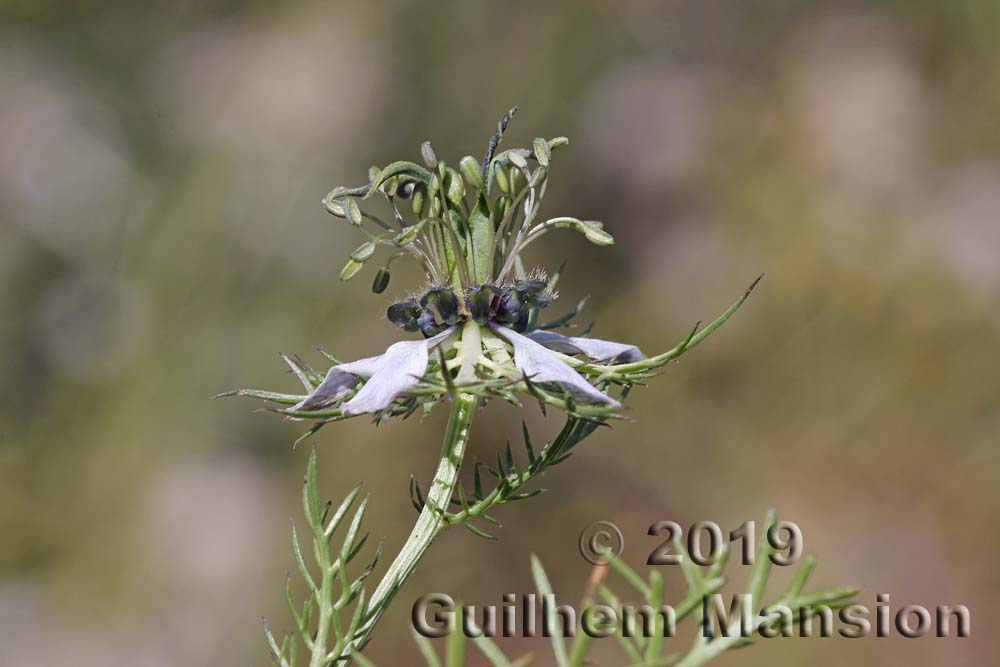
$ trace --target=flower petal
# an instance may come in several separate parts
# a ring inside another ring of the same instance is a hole
[[[514,346],[514,365],[535,382],[556,382],[565,386],[576,398],[592,402],[608,403],[616,407],[620,405],[617,401],[607,396],[597,389],[566,363],[559,359],[548,349],[539,343],[506,327],[490,324],[494,331],[506,339]]]
[[[394,399],[414,386],[426,370],[430,349],[444,341],[455,329],[449,329],[431,338],[414,341],[401,341],[393,344],[383,354],[331,367],[322,383],[304,400],[290,409],[295,410],[311,410],[328,403],[354,384],[358,378],[370,378],[357,394],[342,406],[342,411],[345,416],[377,411],[387,407]]]
[[[645,355],[634,345],[583,337],[569,337],[552,331],[536,330],[525,335],[549,349],[566,354],[575,354],[579,353],[598,361],[616,363],[630,363],[644,359]]]

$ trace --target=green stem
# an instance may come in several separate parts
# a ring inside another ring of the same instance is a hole
[[[445,519],[445,514],[453,496],[468,441],[477,398],[472,394],[458,393],[453,400],[439,464],[434,479],[425,499],[425,504],[405,544],[386,572],[370,599],[368,616],[354,641],[353,651],[359,651],[366,645],[375,626],[395,595],[413,571],[435,538],[449,525]],[[479,335],[470,335],[468,328],[463,332],[462,348],[458,353],[464,358],[478,359],[480,350],[476,349],[474,354],[465,354],[465,347],[482,345]]]

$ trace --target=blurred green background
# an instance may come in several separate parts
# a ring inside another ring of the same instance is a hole
[[[0,8],[0,665],[267,665],[259,615],[286,627],[281,588],[293,561],[287,539],[309,448],[288,448],[303,426],[258,413],[250,400],[208,401],[208,395],[239,385],[296,388],[276,353],[301,352],[318,365],[317,344],[348,360],[377,353],[399,336],[382,314],[388,302],[416,287],[416,274],[395,274],[387,294],[369,294],[370,270],[346,285],[336,275],[357,238],[318,204],[333,185],[363,183],[369,165],[416,158],[425,138],[452,164],[468,152],[479,156],[502,111],[519,103],[507,146],[565,133],[572,143],[558,153],[544,214],[602,219],[619,244],[596,249],[575,234],[549,235],[532,258],[551,269],[568,259],[558,311],[588,294],[595,335],[660,351],[727,306],[762,270],[768,274],[744,310],[712,339],[629,399],[636,420],[599,433],[544,480],[549,494],[499,511],[504,526],[494,544],[455,529],[436,544],[377,632],[369,655],[383,665],[416,664],[408,627],[410,603],[419,595],[440,590],[478,603],[499,603],[499,593],[530,591],[529,553],[539,553],[560,593],[575,601],[589,573],[576,548],[579,530],[595,519],[613,520],[626,532],[626,557],[639,566],[656,543],[645,530],[655,520],[715,520],[728,530],[772,507],[804,529],[807,550],[820,556],[816,585],[861,584],[869,607],[877,591],[891,594],[893,604],[966,604],[973,613],[972,639],[784,640],[723,656],[722,665],[980,665],[997,655],[1000,528],[998,303],[1000,280],[1000,3],[982,1],[441,3],[215,2],[91,3],[6,0]],[[325,492],[338,498],[361,479],[372,494],[368,528],[395,554],[413,519],[406,490],[411,472],[426,483],[436,462],[444,410],[428,418],[373,427],[363,418],[328,427],[317,437]],[[472,454],[485,459],[520,429],[518,411],[492,404],[476,422]],[[503,649],[551,661],[543,641],[509,640]],[[624,664],[611,639],[592,654],[601,665]],[[558,427],[528,407],[528,422],[541,437]],[[666,571],[671,592],[679,600],[680,572]]]

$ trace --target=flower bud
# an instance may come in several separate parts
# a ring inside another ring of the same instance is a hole
[[[425,190],[422,186],[418,186],[412,190],[412,199],[411,206],[412,210],[417,216],[422,217],[424,213],[426,198]]]
[[[340,272],[340,279],[343,281],[347,281],[357,274],[363,266],[363,263],[352,259],[350,259]]]
[[[348,219],[353,225],[358,226],[362,225],[362,214],[358,205],[354,199],[346,198],[345,197],[343,207]]]
[[[376,242],[372,240],[361,245],[352,253],[351,258],[358,262],[364,262],[371,258],[376,249]]]
[[[551,153],[547,141],[541,138],[536,138],[533,143],[533,147],[536,160],[541,166],[546,167],[548,166]]]
[[[506,194],[510,194],[510,184],[507,175],[503,169],[499,167],[495,169],[495,177],[498,185],[502,192]]]
[[[465,156],[460,162],[460,169],[466,181],[481,191],[485,190],[485,186],[480,164],[476,159],[471,156]]]
[[[411,242],[419,235],[426,223],[426,220],[422,220],[414,225],[407,227],[393,238],[392,242],[398,246],[404,246]]]
[[[448,200],[455,204],[456,206],[460,206],[465,194],[465,186],[461,174],[452,168],[448,168],[446,178],[446,190]]]
[[[511,201],[509,197],[503,194],[496,202],[495,207],[495,221],[503,220]]]
[[[435,168],[438,164],[438,158],[430,142],[425,140],[421,146],[421,154],[425,164],[429,168]]]

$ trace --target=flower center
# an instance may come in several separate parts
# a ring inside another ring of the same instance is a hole
[[[436,287],[429,290],[418,299],[414,298],[392,304],[388,309],[387,316],[391,322],[407,331],[421,331],[425,337],[431,337],[446,329],[470,320],[482,325],[497,323],[519,332],[530,331],[539,311],[549,305],[555,297],[544,279],[526,279],[502,286],[490,284],[475,285],[459,295],[451,287]]]

